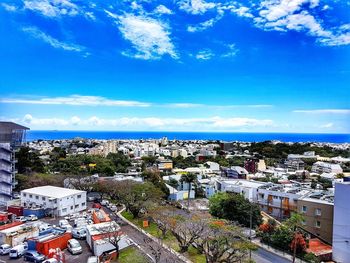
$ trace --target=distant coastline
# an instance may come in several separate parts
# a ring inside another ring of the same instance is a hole
[[[299,133],[260,133],[238,132],[191,132],[147,131],[64,131],[52,130],[48,131],[40,130],[27,131],[27,140],[32,141],[40,139],[47,140],[72,139],[78,137],[86,139],[159,139],[163,137],[166,137],[171,140],[175,139],[182,140],[212,140],[233,141],[254,142],[258,142],[270,140],[276,140],[284,142],[306,142],[339,143],[350,143],[350,134]]]

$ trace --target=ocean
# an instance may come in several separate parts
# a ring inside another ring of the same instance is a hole
[[[278,140],[284,142],[318,142],[341,143],[350,143],[350,134],[327,134],[305,133],[266,133],[230,132],[172,132],[166,131],[162,132],[158,131],[153,132],[151,131],[51,131],[33,130],[27,132],[27,141],[31,141],[40,139],[45,140],[71,139],[74,138],[79,137],[87,139],[159,139],[166,136],[170,140],[176,139],[181,140],[212,140],[231,141],[254,142],[260,142],[270,140]]]

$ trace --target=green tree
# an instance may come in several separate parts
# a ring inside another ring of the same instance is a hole
[[[217,193],[209,199],[209,211],[211,215],[228,220],[237,222],[247,227],[251,226],[250,225],[250,215],[252,219],[252,227],[255,227],[261,224],[262,219],[259,206],[253,203],[250,203],[249,200],[245,199],[243,195],[238,194],[222,193]]]
[[[18,161],[16,166],[18,170],[19,173],[24,174],[29,174],[34,172],[41,173],[45,172],[45,168],[44,164],[40,158],[38,153],[32,150],[28,147],[21,147],[19,151],[15,154],[15,156],[17,160]]]

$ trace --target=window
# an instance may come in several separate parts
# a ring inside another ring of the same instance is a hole
[[[23,196],[26,197],[26,193],[23,193]]]
[[[307,206],[302,206],[302,211],[300,212],[306,213],[307,211]]]
[[[321,209],[320,208],[316,208],[315,211],[315,215],[320,216],[321,216]]]
[[[315,223],[315,227],[320,228],[321,226],[321,222],[320,221],[316,221]]]
[[[81,195],[78,195],[77,198],[80,199],[81,197]]]
[[[75,208],[78,208],[79,206],[79,204],[75,205]]]
[[[70,209],[73,210],[73,206],[71,206]]]
[[[83,202],[82,205],[83,208],[85,206],[85,202]]]
[[[46,198],[44,197],[42,197],[42,199],[44,202]]]
[[[31,194],[28,196],[31,198],[34,196]]]
[[[38,201],[39,197],[39,196],[35,196],[35,197]]]
[[[62,213],[66,213],[67,212],[67,208],[63,208],[62,211]]]

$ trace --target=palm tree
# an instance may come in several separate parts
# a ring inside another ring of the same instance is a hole
[[[190,198],[190,194],[192,183],[196,182],[197,178],[197,176],[195,174],[191,173],[186,173],[188,174],[183,174],[181,177],[180,182],[184,183],[184,182],[188,184],[188,198],[187,209],[189,212]]]

